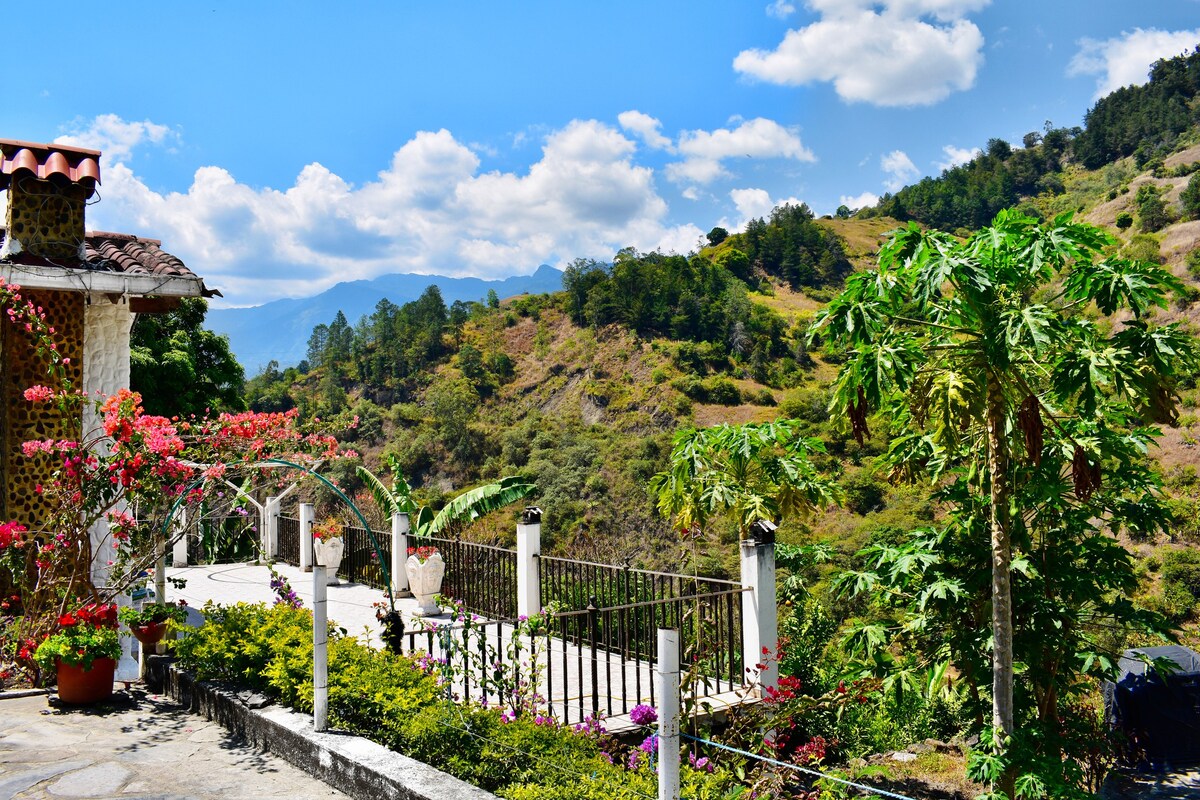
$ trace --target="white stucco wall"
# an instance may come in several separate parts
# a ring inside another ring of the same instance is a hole
[[[105,396],[114,393],[120,388],[129,386],[130,368],[130,335],[133,319],[127,302],[112,303],[106,296],[93,296],[92,303],[85,308],[83,359],[83,389],[92,400],[99,392]],[[102,521],[93,526],[91,533],[93,548],[92,576],[97,587],[106,585],[109,571],[108,562],[114,558],[114,552],[107,534],[107,524]],[[91,438],[100,430],[101,422],[92,405],[85,404],[83,415],[83,429],[86,437]]]

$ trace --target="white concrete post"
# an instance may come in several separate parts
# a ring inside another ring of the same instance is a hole
[[[530,506],[521,513],[521,521],[517,527],[516,539],[517,553],[517,612],[519,616],[532,616],[541,612],[540,593],[540,573],[539,569],[541,518],[542,513],[539,508]]]
[[[312,572],[313,538],[314,505],[305,503],[300,503],[299,508],[299,566],[303,572]]]
[[[679,657],[679,634],[677,630],[660,628],[657,632],[658,653],[656,679],[659,702],[658,717],[658,800],[680,800],[680,712],[679,689],[680,676]]]
[[[181,567],[188,566],[188,527],[186,516],[186,511],[181,509],[177,518],[178,528],[173,538],[172,547],[172,562],[174,567]]]
[[[313,620],[314,666],[313,670],[314,700],[314,731],[323,731],[327,729],[328,700],[327,605],[327,571],[325,566],[313,564]]]
[[[167,603],[166,588],[166,543],[164,539],[156,542],[155,546],[156,550],[156,558],[154,572],[154,590],[156,603]]]
[[[411,597],[412,593],[409,586],[406,564],[408,555],[410,523],[408,513],[398,512],[391,516],[391,554],[390,563],[392,592],[394,597]]]
[[[265,560],[272,563],[278,555],[278,530],[281,498],[274,496],[267,496],[263,514],[265,518],[262,522],[263,530],[263,551]]]
[[[776,526],[767,521],[758,521],[751,526],[751,538],[740,541],[741,583],[746,590],[742,594],[743,660],[745,669],[759,672],[756,693],[762,697],[766,688],[775,688],[778,684],[778,628],[776,594],[775,538],[774,533]]]

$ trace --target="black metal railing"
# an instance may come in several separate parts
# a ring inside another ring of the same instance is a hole
[[[741,596],[745,590],[739,587],[703,596],[672,598],[607,608],[593,607],[549,616],[535,633],[515,620],[490,620],[456,624],[432,630],[414,630],[404,633],[404,649],[442,677],[449,693],[455,698],[514,707],[534,707],[566,725],[604,717],[616,725],[640,703],[658,704],[655,668],[658,659],[657,634],[659,627],[680,630],[679,659],[682,669],[681,695],[693,699],[692,708],[701,709],[708,698],[715,706],[739,703],[745,682],[742,669]]]
[[[373,530],[374,540],[365,528],[353,526],[344,526],[342,535],[344,546],[342,560],[337,573],[341,577],[351,582],[363,584],[381,589],[386,589],[385,573],[391,568],[391,535]],[[375,551],[377,543],[380,552]]]
[[[740,584],[728,580],[635,569],[629,566],[608,565],[541,555],[539,561],[540,605],[570,611],[581,610],[592,604],[604,608],[679,597],[702,595],[738,588]]]
[[[278,516],[278,551],[276,556],[279,561],[295,566],[299,566],[300,538],[300,529],[299,520],[291,517]]]
[[[517,563],[515,550],[453,539],[409,536],[410,547],[436,546],[447,564],[441,594],[462,602],[467,611],[492,619],[510,619],[517,615]]]

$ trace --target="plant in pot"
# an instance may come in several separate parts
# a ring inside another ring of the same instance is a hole
[[[76,704],[95,703],[112,695],[116,660],[122,654],[117,631],[117,607],[113,604],[87,604],[73,612],[61,615],[58,620],[58,630],[41,642],[33,656],[45,675],[56,670],[59,697],[62,702]]]
[[[328,585],[338,585],[340,581],[337,575],[344,549],[344,542],[341,537],[342,527],[341,523],[335,518],[328,518],[319,523],[314,523],[312,527],[315,563],[325,567],[328,572]]]
[[[178,604],[154,603],[145,604],[141,608],[123,607],[118,610],[118,617],[121,623],[125,624],[136,639],[142,644],[147,646],[157,644],[166,634],[168,623],[181,624],[186,621],[187,613],[186,602],[181,600]]]
[[[420,607],[414,612],[419,616],[436,616],[442,612],[435,599],[440,592],[445,572],[445,562],[437,547],[432,546],[408,547],[408,557],[406,563],[406,570],[409,580],[409,586]]]

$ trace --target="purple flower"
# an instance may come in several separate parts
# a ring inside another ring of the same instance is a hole
[[[655,723],[658,719],[656,710],[653,706],[642,704],[634,706],[630,713],[631,722],[636,725],[647,725]]]
[[[689,752],[689,764],[694,769],[711,773],[714,771],[714,765],[708,757],[701,757],[697,759],[694,752]]]
[[[658,749],[658,738],[657,734],[651,734],[640,744],[638,749],[647,754],[652,755],[656,753]]]

